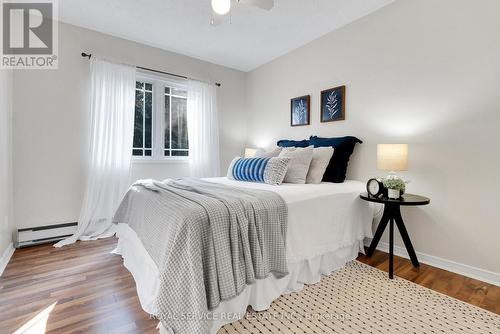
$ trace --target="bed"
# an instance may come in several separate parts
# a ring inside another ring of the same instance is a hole
[[[248,306],[258,311],[267,309],[271,303],[281,295],[302,289],[304,284],[312,284],[318,282],[322,275],[327,275],[357,257],[359,251],[363,251],[363,239],[372,236],[371,226],[373,215],[372,210],[368,203],[359,199],[359,194],[364,188],[364,183],[350,180],[340,183],[300,184],[285,184],[275,186],[259,183],[235,181],[222,177],[205,179],[211,183],[225,185],[233,188],[265,190],[278,194],[285,201],[288,211],[288,227],[286,231],[286,259],[288,267],[288,274],[280,278],[271,275],[245,287],[243,291],[232,299],[223,301],[207,315],[210,333],[215,333],[224,325],[243,317]],[[125,266],[132,274],[135,280],[141,305],[144,310],[152,315],[159,314],[156,301],[160,288],[160,270],[133,229],[127,224],[121,223],[118,219],[117,230],[118,244],[115,253],[123,257]],[[137,187],[134,196],[140,196],[149,189]],[[169,333],[170,329],[160,323],[160,333]]]

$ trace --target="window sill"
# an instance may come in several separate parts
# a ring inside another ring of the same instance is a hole
[[[185,157],[177,157],[175,158],[155,159],[135,158],[132,159],[132,164],[186,164],[189,162],[189,158]]]

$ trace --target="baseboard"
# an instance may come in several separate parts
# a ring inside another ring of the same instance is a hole
[[[489,271],[464,264],[445,259],[435,256],[416,251],[419,262],[452,272],[488,283],[498,286],[500,286],[500,273],[496,273]],[[403,258],[410,259],[405,247],[394,245],[394,254]],[[388,253],[389,249],[389,244],[385,242],[379,242],[377,249],[384,252]],[[366,238],[365,241],[365,246],[369,246],[372,239]]]
[[[0,259],[0,276],[1,276],[14,252],[14,250],[13,243],[10,243],[5,250]]]

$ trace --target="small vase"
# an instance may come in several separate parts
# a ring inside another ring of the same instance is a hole
[[[400,190],[392,189],[388,189],[388,197],[391,199],[399,199],[400,197]]]

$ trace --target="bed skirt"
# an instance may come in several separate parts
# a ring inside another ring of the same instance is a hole
[[[305,284],[313,284],[319,282],[322,276],[344,267],[346,263],[355,259],[360,251],[363,252],[363,239],[352,242],[352,244],[318,256],[289,264],[289,270],[290,274],[283,278],[277,279],[272,275],[264,279],[258,280],[253,284],[246,287],[240,295],[228,301],[221,302],[218,307],[206,316],[210,321],[210,333],[215,333],[223,326],[239,319],[245,315],[247,306],[251,306],[255,311],[262,311],[268,309],[271,303],[282,295],[301,290]],[[142,307],[146,312],[153,315],[158,313],[155,307],[155,301],[160,284],[158,268],[149,255],[134,231],[127,224],[118,224],[117,230],[118,244],[113,253],[121,255],[124,260],[124,265],[132,274],[136,283],[138,296]],[[171,333],[171,331],[163,327],[160,322],[159,328],[161,334]]]

